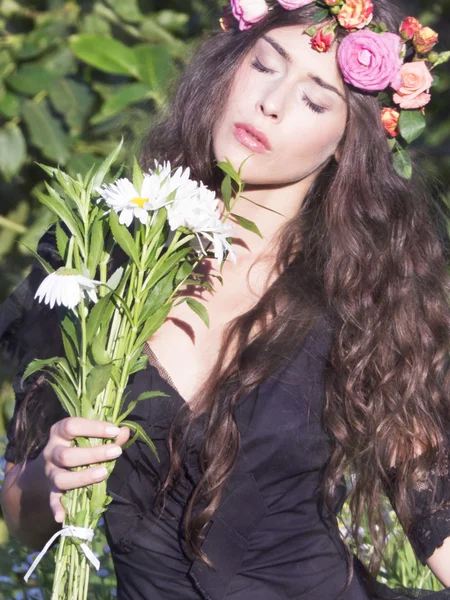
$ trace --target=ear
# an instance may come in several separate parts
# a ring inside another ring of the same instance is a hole
[[[341,159],[342,154],[342,150],[339,146],[334,155],[335,160],[339,163]]]

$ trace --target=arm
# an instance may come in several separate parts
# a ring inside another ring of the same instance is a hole
[[[443,545],[435,550],[431,557],[425,562],[437,578],[445,587],[450,587],[450,536],[444,540]]]
[[[48,442],[43,450],[35,459],[27,461],[22,469],[22,463],[7,463],[6,474],[0,497],[2,509],[6,524],[11,533],[26,545],[35,549],[40,549],[63,522],[65,514],[61,501],[62,492],[71,489],[86,486],[105,479],[106,472],[98,475],[96,466],[72,472],[71,468],[96,463],[103,463],[113,458],[107,453],[116,450],[116,458],[121,452],[121,446],[128,440],[130,433],[127,427],[120,428],[118,435],[115,431],[109,431],[110,423],[74,417],[70,417],[57,422],[52,426]],[[75,437],[92,437],[112,439],[117,435],[116,444],[101,445],[94,448],[73,447],[72,442]]]

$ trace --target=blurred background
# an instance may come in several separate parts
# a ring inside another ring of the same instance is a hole
[[[223,0],[105,0],[0,0],[0,303],[26,274],[33,258],[28,248],[35,249],[38,239],[51,223],[51,215],[36,201],[35,192],[43,186],[45,174],[36,163],[59,165],[72,175],[85,172],[114,148],[121,137],[125,139],[128,154],[132,152],[171,92],[174,80],[204,36],[218,27],[218,18]],[[414,157],[437,184],[436,193],[447,195],[450,182],[450,69],[441,65],[434,84],[432,101],[426,110],[428,130],[411,148]],[[22,576],[33,556],[8,537],[5,526],[0,516],[0,599],[47,598],[52,568],[51,559],[29,586],[23,585]],[[396,552],[384,567],[382,578],[392,584],[437,588],[437,582],[417,564],[409,546],[405,544],[400,553]],[[410,0],[402,4],[406,13],[415,16],[441,34],[437,51],[450,49],[450,0]],[[0,362],[0,441],[0,458],[4,445],[4,435],[14,404],[8,367]],[[93,588],[93,598],[110,598],[115,596],[114,579],[102,535],[97,540],[98,550],[106,562]],[[389,513],[394,534],[398,528],[393,514]],[[370,554],[370,539],[366,550]]]

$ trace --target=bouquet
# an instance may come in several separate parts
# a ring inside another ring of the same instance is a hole
[[[223,215],[219,212],[219,199],[203,183],[191,180],[189,168],[172,171],[170,163],[155,163],[154,169],[144,173],[135,158],[131,179],[117,177],[108,183],[104,183],[121,149],[121,143],[101,166],[82,177],[73,178],[59,169],[41,165],[53,181],[37,198],[56,215],[56,246],[64,265],[55,271],[40,256],[36,255],[48,274],[36,292],[36,298],[53,308],[59,306],[64,355],[44,360],[34,360],[24,372],[23,379],[38,371],[44,371],[61,404],[69,415],[108,421],[115,425],[128,426],[133,436],[128,445],[140,437],[156,453],[153,442],[142,427],[128,418],[136,404],[164,394],[154,391],[142,394],[124,410],[124,393],[130,376],[146,367],[147,358],[143,351],[144,344],[162,325],[174,304],[185,302],[209,326],[207,309],[197,300],[179,295],[185,286],[194,284],[214,291],[213,285],[195,270],[202,257],[213,255],[221,265],[226,257],[235,262],[236,258],[227,235],[232,227],[225,222],[231,215],[246,228],[260,234],[255,224],[233,213],[233,209],[244,188],[239,175],[229,162],[218,163],[224,174],[222,187]],[[111,500],[107,494],[107,479],[93,485],[64,492],[62,501],[66,514],[62,529],[51,538],[25,576],[26,581],[56,537],[62,536],[57,553],[52,600],[83,600],[87,598],[90,565],[100,568],[90,546],[96,526]],[[87,447],[107,443],[103,438],[77,438],[73,444]],[[111,258],[118,246],[125,257],[111,273]],[[110,474],[115,464],[114,460],[104,463]]]

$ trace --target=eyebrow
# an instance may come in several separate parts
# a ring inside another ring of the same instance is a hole
[[[347,101],[344,95],[334,86],[326,82],[318,76],[308,72],[308,77],[317,84],[324,89],[331,91],[335,93],[345,102]],[[292,58],[289,53],[272,38],[267,35],[261,37],[275,49],[277,53],[289,63],[293,62]]]

